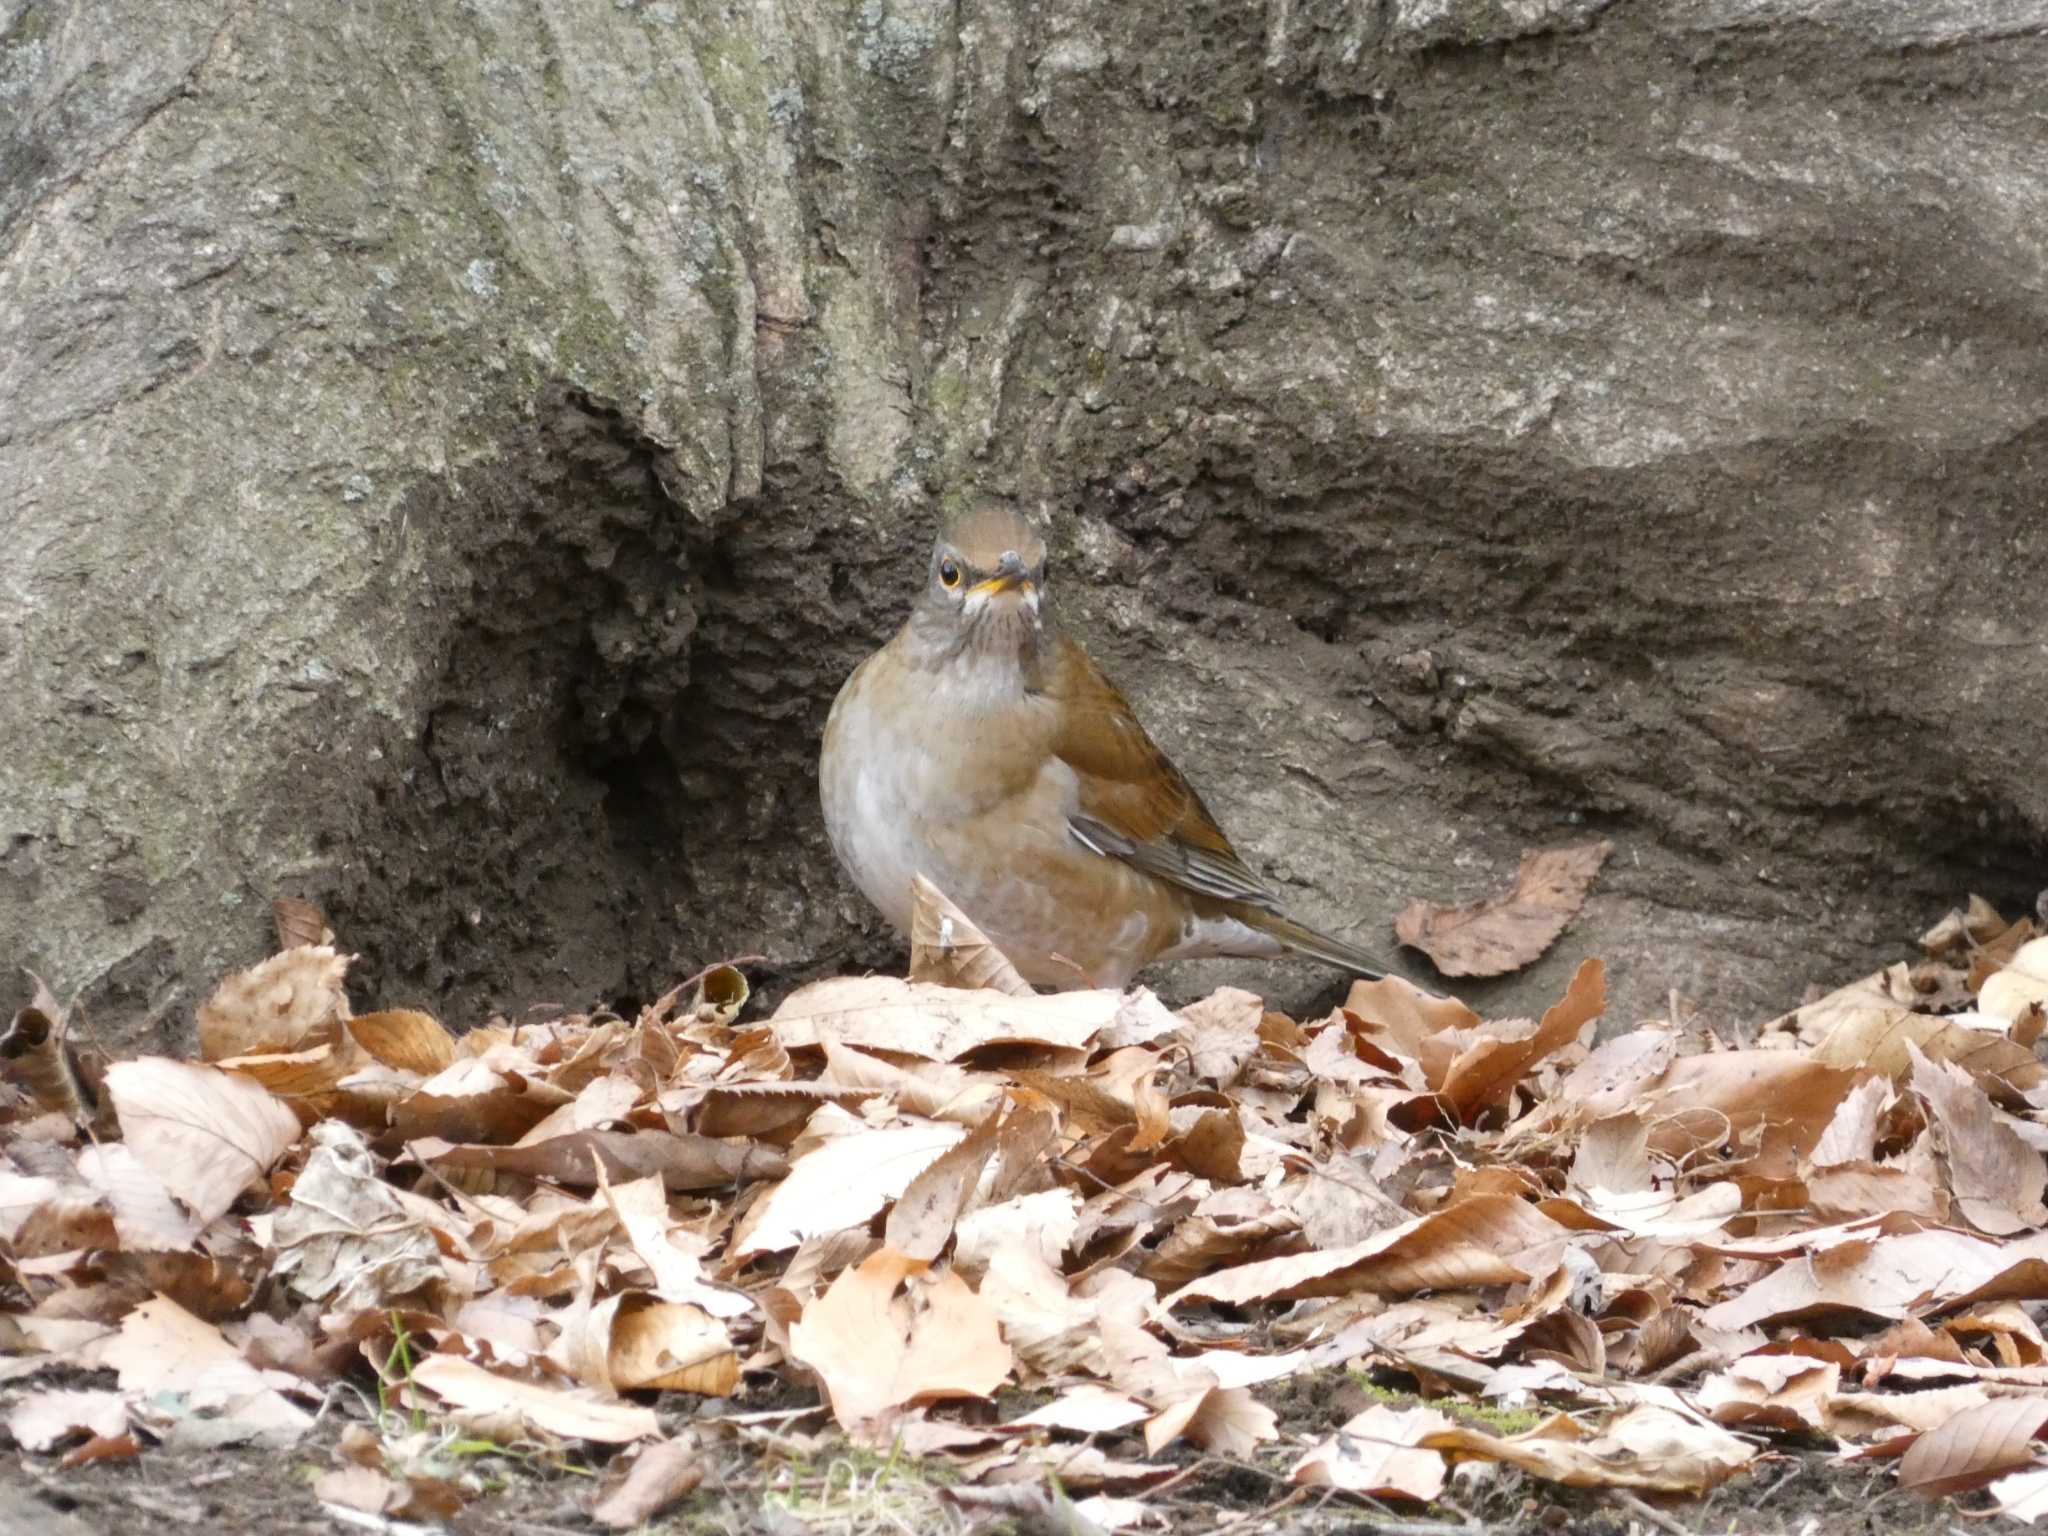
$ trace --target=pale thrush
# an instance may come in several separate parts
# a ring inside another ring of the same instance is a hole
[[[1307,955],[1369,977],[1384,974],[1368,954],[1290,919],[1237,853],[1196,792],[1143,728],[1124,699],[1079,644],[1057,633],[1043,614],[1046,546],[1026,522],[1001,506],[986,506],[949,524],[933,546],[926,585],[899,633],[853,672],[835,700],[824,735],[819,783],[826,825],[837,856],[861,889],[900,933],[910,930],[913,876],[921,872],[958,905],[1033,985],[1120,987],[1151,962],[1195,957]]]

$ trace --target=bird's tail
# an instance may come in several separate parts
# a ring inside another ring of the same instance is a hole
[[[1351,945],[1277,913],[1256,910],[1244,913],[1243,920],[1280,943],[1286,950],[1320,960],[1370,980],[1384,980],[1391,971],[1386,962]]]

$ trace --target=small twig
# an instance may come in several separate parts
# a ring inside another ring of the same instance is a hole
[[[1146,1498],[1156,1501],[1164,1493],[1193,1477],[1217,1461],[1217,1457],[1203,1456],[1162,1482],[1145,1490]]]
[[[1610,1493],[1613,1500],[1631,1514],[1671,1536],[1694,1536],[1693,1532],[1680,1522],[1658,1510],[1640,1498],[1624,1490],[1611,1488]]]

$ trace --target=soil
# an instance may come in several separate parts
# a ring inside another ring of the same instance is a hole
[[[312,1479],[334,1466],[339,1420],[331,1417],[294,1451],[284,1455],[231,1448],[194,1454],[149,1450],[140,1458],[59,1470],[51,1459],[12,1454],[0,1460],[0,1531],[76,1536],[146,1527],[325,1533],[338,1527],[311,1492]],[[1648,1536],[1650,1518],[1609,1492],[1548,1485],[1508,1469],[1467,1465],[1438,1504],[1427,1509],[1312,1490],[1283,1505],[1295,1491],[1285,1475],[1296,1452],[1268,1446],[1254,1462],[1234,1463],[1183,1447],[1164,1458],[1188,1475],[1152,1499],[1178,1531],[1313,1536],[1395,1530],[1410,1536],[1434,1526],[1448,1533],[1572,1533],[1576,1536]],[[1845,1463],[1817,1450],[1783,1443],[1746,1474],[1698,1499],[1642,1498],[1661,1517],[1655,1528],[1722,1536],[1917,1536],[1953,1530],[1978,1498],[1930,1502],[1896,1491],[1886,1463]],[[586,1515],[601,1466],[576,1473],[547,1471],[524,1459],[482,1456],[473,1467],[490,1488],[446,1524],[458,1536],[512,1536],[600,1529]],[[725,1450],[702,1486],[646,1528],[676,1534],[797,1531],[762,1517],[763,1495],[789,1489],[788,1469]],[[1282,1445],[1329,1432],[1367,1401],[1353,1380],[1297,1382],[1257,1394],[1281,1415]],[[965,1517],[928,1494],[953,1479],[942,1465],[882,1467],[875,1457],[849,1452],[841,1465],[908,1486],[904,1505],[922,1512],[918,1530],[965,1530]],[[829,1501],[813,1508],[812,1530],[895,1529],[847,1503],[835,1512]],[[816,1497],[833,1456],[826,1452],[796,1471],[798,1482]],[[757,1406],[736,1399],[734,1412]]]

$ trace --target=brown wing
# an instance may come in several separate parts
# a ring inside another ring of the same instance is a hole
[[[1089,848],[1195,892],[1277,910],[1273,896],[1247,868],[1192,787],[1143,728],[1112,683],[1077,644],[1062,637],[1047,665],[1044,686],[1061,705],[1054,753],[1075,770],[1080,780],[1080,812],[1069,821],[1075,836]]]

